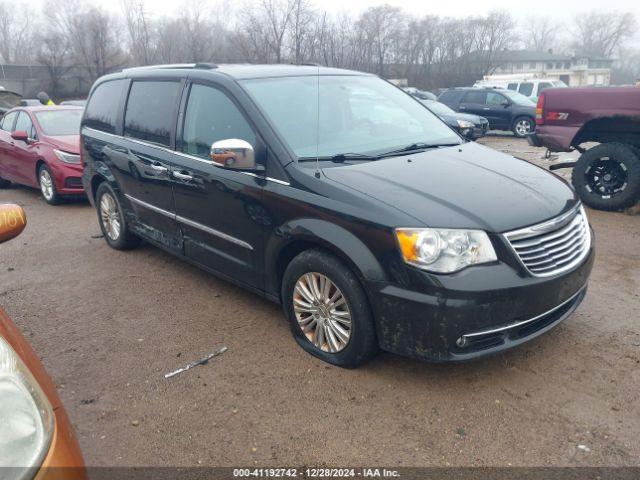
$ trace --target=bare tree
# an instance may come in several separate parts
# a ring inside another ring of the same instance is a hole
[[[634,35],[637,24],[635,16],[629,12],[624,13],[596,11],[588,13],[583,13],[575,19],[576,28],[574,34],[576,40],[573,45],[578,53],[607,58],[612,57],[620,46]]]
[[[0,1],[0,60],[7,64],[18,63],[27,64],[33,57],[33,36],[32,31],[33,23],[31,17],[28,13],[28,8],[21,8],[13,2],[4,1]]]
[[[255,4],[247,4],[241,13],[241,22],[248,29],[249,45],[253,46],[257,54],[260,50],[260,43],[264,42],[268,52],[268,62],[272,59],[277,63],[281,63],[284,57],[285,37],[289,29],[296,6],[296,0],[260,0]]]
[[[523,41],[525,48],[537,51],[547,51],[555,46],[558,36],[560,25],[548,16],[529,16],[523,24],[524,37]]]
[[[129,36],[129,52],[135,64],[148,65],[154,63],[156,55],[156,46],[153,23],[150,19],[146,10],[144,0],[121,0],[122,9]]]
[[[399,7],[394,7],[386,4],[381,6],[369,8],[362,14],[357,24],[360,35],[358,39],[359,46],[365,58],[371,61],[375,68],[375,72],[381,75],[385,75],[385,65],[390,59],[393,48],[396,44],[396,39],[400,38],[404,19],[404,15]]]
[[[50,29],[38,37],[39,48],[37,52],[37,61],[47,68],[49,76],[49,83],[48,90],[51,95],[58,96],[64,75],[70,70],[69,60],[71,49],[68,39],[60,32],[54,29]]]

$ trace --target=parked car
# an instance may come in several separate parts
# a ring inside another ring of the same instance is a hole
[[[535,104],[525,96],[511,90],[475,88],[457,88],[445,91],[439,96],[438,100],[458,112],[475,114],[487,118],[490,130],[512,131],[516,137],[524,138],[535,129]]]
[[[82,169],[79,152],[79,127],[83,109],[77,107],[41,106],[16,108],[7,112],[0,122],[0,188],[7,188],[12,182],[40,189],[45,200],[52,205],[58,204],[66,195],[82,195],[84,191],[81,182]]]
[[[412,96],[420,100],[437,100],[437,96],[430,92],[426,91],[420,90],[414,87],[406,87],[402,89]]]
[[[81,126],[83,182],[107,244],[116,249],[134,248],[142,239],[282,305],[295,339],[303,349],[327,362],[346,367],[357,367],[381,349],[434,361],[466,360],[514,347],[553,328],[570,315],[584,298],[593,260],[592,238],[586,215],[572,188],[558,177],[527,162],[462,139],[431,112],[392,85],[373,75],[337,69],[288,65],[199,65],[132,69],[100,78],[92,88]],[[141,170],[154,175],[136,175]]]
[[[437,101],[429,100],[420,100],[425,106],[461,135],[470,140],[475,140],[484,136],[488,132],[489,123],[486,118],[475,115],[456,112],[444,104]]]
[[[538,125],[535,134],[529,137],[529,143],[536,146],[545,146],[551,151],[579,151],[581,155],[577,162],[558,163],[551,168],[573,167],[572,182],[584,203],[594,208],[604,210],[618,210],[632,206],[640,200],[640,89],[633,87],[600,87],[596,88],[549,89],[542,94],[538,103],[536,120]],[[584,145],[590,143],[599,143],[590,147]]]
[[[537,102],[539,96],[546,88],[567,88],[567,86],[563,81],[552,78],[537,78],[530,76],[505,75],[501,76],[490,77],[484,80],[478,81],[474,84],[474,88],[497,88],[515,91],[527,97],[534,102]]]
[[[60,102],[60,105],[75,106],[79,106],[84,107],[86,104],[86,99],[77,99],[75,100],[67,100]]]
[[[8,111],[13,108],[19,105],[21,100],[22,100],[22,96],[18,93],[2,89],[0,92],[0,117]]]
[[[0,443],[2,447],[0,454],[0,469],[3,473],[2,478],[26,478],[72,480],[81,480],[87,478],[82,455],[73,429],[53,383],[36,354],[3,309],[0,307]],[[0,243],[15,237],[23,230],[26,224],[24,209],[16,205],[0,205]]]

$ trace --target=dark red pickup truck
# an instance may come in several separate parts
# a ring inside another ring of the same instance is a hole
[[[589,88],[547,89],[539,97],[536,114],[536,131],[528,137],[530,145],[547,147],[551,151],[578,151],[582,154],[578,161],[553,165],[551,169],[573,167],[572,183],[585,203],[594,208],[606,210],[617,210],[633,206],[640,198],[640,88],[636,87]],[[598,143],[585,149],[585,144]]]

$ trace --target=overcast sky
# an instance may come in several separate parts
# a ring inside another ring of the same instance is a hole
[[[434,14],[438,15],[455,16],[482,15],[492,9],[505,9],[518,18],[525,18],[529,15],[548,15],[568,20],[583,11],[600,9],[624,11],[632,11],[640,19],[640,0],[540,0],[524,2],[515,0],[455,0],[451,1],[441,0],[333,0],[315,0],[314,4],[319,8],[332,12],[349,11],[357,13],[369,7],[387,3],[400,7],[408,13],[418,15]],[[181,2],[174,0],[147,0],[147,4],[151,13],[162,15],[173,15]],[[99,4],[112,11],[118,11],[120,7],[120,0],[95,0]],[[225,2],[229,5],[243,4],[242,0],[211,0],[212,4]]]

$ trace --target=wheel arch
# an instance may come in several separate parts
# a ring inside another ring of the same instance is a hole
[[[317,219],[298,219],[278,229],[280,234],[274,234],[267,242],[265,250],[266,266],[266,291],[269,296],[274,296],[280,299],[280,291],[282,279],[287,266],[293,258],[302,252],[311,249],[321,249],[335,256],[351,269],[361,282],[368,280],[384,281],[387,277],[381,264],[367,246],[356,236],[344,228],[333,223]]]
[[[586,142],[611,143],[623,143],[632,145],[636,147],[640,147],[640,120],[625,116],[601,116],[589,120],[582,125],[574,137],[571,142],[571,146],[577,147]]]

